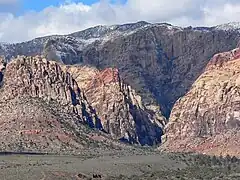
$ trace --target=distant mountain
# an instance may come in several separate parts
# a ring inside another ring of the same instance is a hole
[[[14,44],[5,44],[0,46],[0,55],[4,55],[8,59],[13,56],[22,55],[50,54],[66,64],[88,64],[96,67],[102,69],[109,67],[114,67],[118,68],[125,82],[133,87],[143,98],[144,103],[149,104],[154,103],[160,105],[163,114],[168,118],[172,107],[176,100],[186,92],[201,73],[207,64],[210,58],[216,53],[230,50],[236,47],[239,41],[240,32],[236,23],[232,23],[213,27],[194,27],[183,28],[164,23],[153,24],[142,21],[137,23],[109,26],[99,26],[87,29],[86,30],[63,36],[58,35],[39,38],[26,42]]]
[[[14,44],[0,44],[0,55],[3,55],[9,62],[12,56],[23,55],[27,56],[44,55],[47,59],[57,61],[63,68],[64,64],[85,67],[89,67],[88,71],[75,70],[68,68],[70,73],[75,79],[87,97],[88,101],[94,109],[94,113],[104,122],[103,126],[107,133],[112,134],[112,137],[118,138],[123,137],[132,142],[151,145],[161,142],[162,129],[169,118],[173,107],[176,101],[190,90],[193,84],[204,71],[210,60],[214,54],[231,50],[238,46],[240,38],[239,23],[232,23],[211,27],[188,27],[184,28],[165,23],[159,23],[153,24],[141,21],[136,23],[108,26],[98,26],[67,35],[57,35],[38,38],[31,41]],[[117,77],[121,77],[121,81],[115,81],[109,84],[105,83],[105,74],[107,74],[107,79],[112,77],[112,73],[116,73]],[[86,88],[89,81],[92,82],[92,75],[97,83],[93,86],[96,90]],[[117,123],[113,126],[109,125],[103,120],[108,118],[111,123]],[[121,128],[126,129],[130,128],[132,133],[126,133]],[[88,72],[92,72],[91,77],[83,78]],[[101,82],[98,82],[98,77]]]

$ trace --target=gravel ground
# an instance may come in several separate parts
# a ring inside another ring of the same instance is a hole
[[[238,159],[232,158],[219,158],[200,155],[180,154],[171,154],[147,151],[131,152],[118,151],[114,152],[110,152],[94,153],[90,153],[91,155],[84,153],[78,156],[68,155],[30,155],[26,154],[2,155],[0,157],[0,180],[48,180],[69,179],[73,180],[88,179],[170,179],[236,179],[240,180],[240,164]]]

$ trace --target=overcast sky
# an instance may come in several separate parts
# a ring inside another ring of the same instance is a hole
[[[230,22],[235,22],[239,21],[240,13],[240,0],[100,0],[74,0],[70,1],[58,0],[0,0],[0,42],[19,42],[29,40],[36,37],[54,34],[66,34],[100,24],[105,25],[134,22],[143,20],[151,22],[167,22],[175,25],[184,26],[213,26],[219,24]]]

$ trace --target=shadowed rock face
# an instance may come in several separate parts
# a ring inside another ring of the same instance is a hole
[[[118,139],[126,140],[132,143],[140,142],[140,144],[145,145],[152,145],[157,144],[161,142],[162,130],[166,122],[164,117],[159,113],[159,108],[155,107],[156,109],[150,107],[146,107],[143,103],[141,97],[129,86],[123,83],[123,81],[121,80],[117,69],[108,68],[96,74],[96,75],[86,88],[85,93],[88,99],[91,104],[96,110],[99,117],[102,121],[103,126],[106,131],[111,134]]]
[[[6,63],[5,60],[0,57],[0,86],[1,86],[3,82],[2,83],[3,79],[4,73],[6,67]]]
[[[180,30],[176,28],[169,29],[164,26],[157,27],[159,26],[137,31],[137,32],[126,37],[120,37],[111,42],[109,41],[99,48],[86,50],[83,55],[83,61],[95,65],[100,68],[111,67],[117,67],[125,82],[129,84],[142,96],[143,100],[146,104],[156,102],[159,104],[164,115],[168,117],[171,109],[176,100],[187,92],[193,83],[202,72],[208,63],[209,59],[216,53],[235,48],[239,39],[239,35],[237,34],[220,31],[206,31],[184,30]]]
[[[112,68],[108,68],[102,71],[99,71],[93,68],[78,66],[68,66],[66,71],[73,73],[73,74],[84,93],[92,107],[96,110],[96,113],[101,123],[96,125],[97,127],[102,129],[116,139],[118,139],[132,143],[139,143],[142,145],[152,145],[157,144],[161,142],[162,130],[166,123],[166,119],[159,113],[160,111],[158,106],[145,106],[142,101],[141,97],[136,93],[134,89],[124,83],[121,78],[117,69]]]
[[[3,72],[0,72],[0,83],[2,83],[3,77]]]
[[[240,156],[239,146],[240,148],[240,62],[239,55],[240,49],[238,48],[231,51],[215,55],[210,61],[205,71],[197,80],[193,85],[190,91],[186,95],[179,99],[174,106],[170,117],[170,121],[166,128],[166,142],[163,146],[172,151],[192,151],[210,154],[225,155],[227,154]]]

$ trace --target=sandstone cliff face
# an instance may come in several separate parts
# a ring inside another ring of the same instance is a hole
[[[86,135],[86,128],[84,128],[83,124],[80,124],[77,116],[72,113],[70,114],[66,113],[64,109],[59,106],[44,102],[37,99],[29,98],[23,97],[25,98],[16,98],[6,101],[0,101],[0,131],[1,129],[0,149],[1,151],[20,152],[24,151],[35,152],[45,152],[58,153],[73,152],[77,153],[81,151],[81,149],[85,148],[91,143],[89,142],[95,143]]]
[[[240,48],[228,52],[215,55],[209,63],[205,71],[193,85],[190,91],[184,96],[178,100],[173,109],[170,117],[170,121],[166,128],[166,142],[163,146],[172,151],[193,151],[202,153],[222,155],[230,154],[240,156],[239,146],[240,148],[240,68],[240,61],[239,57],[240,53]]]
[[[143,145],[152,145],[157,144],[161,142],[162,129],[166,122],[164,117],[159,113],[160,109],[158,108],[154,109],[148,108],[144,105],[141,99],[141,96],[137,95],[135,91],[129,86],[123,83],[123,81],[121,80],[117,69],[108,68],[96,74],[96,75],[89,84],[86,88],[86,92],[85,93],[88,99],[91,104],[96,110],[98,115],[101,120],[103,127],[106,132],[111,134],[114,138],[121,139],[133,143],[139,143]]]
[[[123,83],[116,69],[107,69],[101,72],[97,69],[84,66],[66,66],[54,61],[48,61],[41,56],[29,57],[23,56],[19,56],[8,63],[3,75],[3,84],[0,90],[0,103],[1,107],[0,114],[0,122],[3,136],[1,148],[7,150],[16,149],[48,151],[54,151],[80,149],[94,142],[91,138],[87,131],[86,125],[103,131],[109,139],[123,140],[130,143],[136,143],[144,145],[152,145],[161,142],[162,129],[165,124],[165,118],[155,109],[142,105],[141,98],[128,86]],[[5,138],[9,137],[10,141]],[[104,138],[106,142],[108,138]]]
[[[166,119],[160,114],[160,110],[157,105],[145,106],[142,101],[140,96],[128,85],[123,82],[117,69],[112,68],[108,68],[102,71],[100,71],[94,68],[83,66],[66,66],[67,71],[72,73],[91,105],[96,111],[97,116],[101,120],[101,124],[95,125],[100,129],[102,129],[116,139],[118,139],[132,143],[139,143],[142,145],[153,145],[161,142],[162,130],[166,123]]]
[[[62,69],[63,69],[71,74],[78,84],[80,88],[84,91],[85,91],[88,85],[96,75],[99,71],[98,69],[92,66],[74,65],[62,65]]]
[[[227,51],[236,47],[240,38],[239,29],[225,29],[221,27],[201,28],[183,28],[165,24],[151,24],[144,22],[107,27],[99,26],[65,36],[53,36],[38,38],[28,42],[5,45],[0,45],[0,55],[5,55],[8,59],[19,54],[28,55],[44,54],[47,58],[51,58],[69,65],[75,64],[75,66],[66,66],[51,62],[51,68],[61,73],[53,73],[54,77],[47,80],[38,80],[45,79],[45,70],[33,77],[36,83],[31,82],[32,75],[36,71],[35,64],[29,71],[29,66],[12,65],[13,69],[20,68],[18,74],[23,74],[20,81],[16,80],[18,76],[10,72],[4,72],[4,76],[15,75],[14,83],[7,81],[2,89],[6,88],[4,96],[7,101],[16,96],[26,95],[41,98],[45,100],[55,100],[68,112],[72,112],[93,127],[101,128],[116,138],[127,139],[131,142],[138,142],[142,144],[153,144],[160,141],[159,135],[165,121],[161,114],[168,118],[172,107],[178,98],[188,92],[195,80],[200,76],[215,53]],[[223,64],[230,57],[237,58],[234,51],[222,58],[214,57],[215,60],[211,60],[211,64]],[[42,68],[49,67],[48,63],[36,66]],[[212,66],[208,65],[207,72],[210,72]],[[55,83],[49,87],[48,80]],[[67,73],[72,74],[73,80]],[[65,89],[70,86],[70,90]],[[217,65],[221,69],[221,65]]]
[[[48,61],[40,56],[32,57],[19,56],[7,65],[3,78],[3,82],[0,93],[0,128],[1,134],[0,145],[0,149],[4,151],[24,151],[57,152],[73,151],[77,153],[80,149],[93,146],[96,146],[97,142],[91,138],[91,132],[87,125],[95,123],[98,119],[94,111],[82,94],[76,82],[68,72],[64,72],[59,64],[52,61]],[[108,145],[101,142],[103,148]]]
[[[217,52],[221,52],[235,48],[239,40],[239,35],[233,33],[229,33],[221,31],[200,31],[175,28],[170,29],[166,26],[158,26],[140,30],[126,37],[120,37],[111,42],[105,43],[103,47],[95,50],[89,49],[84,52],[83,61],[95,65],[100,68],[113,67],[117,67],[122,75],[125,82],[131,85],[142,97],[144,102],[149,103],[158,102],[164,115],[168,117],[171,109],[176,100],[187,92],[193,83],[203,71],[211,57]]]
[[[53,61],[48,61],[40,56],[32,57],[28,57],[20,56],[13,60],[7,66],[4,76],[4,82],[2,98],[4,100],[8,100],[17,97],[29,96],[32,97],[38,97],[48,101],[52,100],[56,100],[58,102],[68,110],[80,116],[81,119],[85,121],[91,121],[95,119],[94,115],[90,106],[87,101],[83,96],[81,91],[76,82],[71,75],[67,72],[63,72],[60,65]]]

